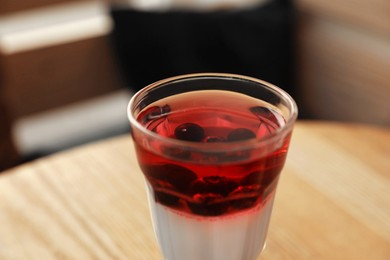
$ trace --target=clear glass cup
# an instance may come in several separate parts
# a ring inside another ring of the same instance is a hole
[[[129,102],[128,115],[138,161],[144,175],[154,230],[163,255],[168,260],[195,260],[238,259],[249,260],[256,259],[260,254],[264,246],[279,175],[283,167],[286,157],[294,123],[297,117],[297,107],[293,99],[280,88],[258,79],[240,75],[216,73],[203,73],[178,76],[162,80],[145,87],[134,95]]]

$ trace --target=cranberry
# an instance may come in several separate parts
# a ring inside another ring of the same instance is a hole
[[[230,180],[225,177],[217,176],[208,176],[210,177],[206,177],[193,181],[193,182],[190,187],[191,194],[204,194],[211,193],[218,194],[224,196],[226,196],[238,186],[239,185],[235,182]]]
[[[163,165],[146,165],[140,166],[144,172],[146,176],[150,181],[153,186],[157,179],[161,183],[167,183],[171,185],[180,192],[187,191],[190,185],[196,178],[196,174],[190,170],[181,166],[172,164],[167,164]],[[170,188],[169,185],[166,185],[166,188]]]
[[[252,107],[251,106],[250,111],[260,119],[267,119],[273,122],[277,123],[278,121],[276,117],[275,116],[274,112],[268,108],[260,106],[255,106],[257,107]]]
[[[263,193],[263,197],[265,198],[276,188],[277,180],[280,172],[277,168],[276,170],[264,172],[260,172],[260,171],[253,172],[247,176],[241,181],[241,185],[256,186],[260,186]]]
[[[245,140],[249,139],[256,138],[256,134],[250,130],[245,128],[237,128],[228,134],[227,140],[230,141],[238,141]]]
[[[156,202],[161,202],[159,203],[163,204],[167,206],[172,206],[176,205],[179,202],[179,198],[176,196],[162,192],[159,191],[155,191],[155,198]]]
[[[249,208],[255,205],[258,200],[261,196],[262,190],[260,185],[251,185],[247,186],[240,186],[235,190],[231,193],[228,196],[234,199],[231,201],[231,205],[235,208],[238,209],[242,209]]]
[[[198,142],[202,140],[204,137],[204,133],[205,135],[204,129],[200,126],[196,124],[192,123],[185,123],[176,127],[175,131],[175,135],[177,139],[188,141]]]
[[[193,198],[195,202],[189,202],[188,205],[192,212],[199,215],[206,216],[216,216],[221,215],[227,212],[229,205],[229,203],[223,200],[223,196],[219,194],[209,193],[205,194],[194,194]]]
[[[249,174],[241,181],[241,185],[253,185],[257,184],[262,186],[265,187],[269,185],[277,176],[279,172],[280,171],[270,171],[264,172],[260,171],[256,171]]]

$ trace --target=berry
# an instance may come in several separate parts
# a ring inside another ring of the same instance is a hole
[[[277,176],[279,172],[280,171],[268,171],[266,172],[256,171],[249,174],[242,180],[240,184],[243,185],[256,185],[256,184],[264,187],[268,186]]]
[[[240,186],[235,190],[231,193],[228,195],[231,197],[235,198],[235,199],[231,201],[231,204],[234,208],[239,209],[244,209],[249,208],[255,205],[261,195],[262,191],[260,185],[251,185],[247,186]]]
[[[250,110],[252,113],[262,120],[263,119],[265,118],[273,122],[278,122],[277,118],[276,118],[274,113],[268,108],[259,106],[255,106],[257,107],[251,107]]]
[[[192,123],[185,123],[176,127],[175,132],[175,136],[176,138],[181,140],[197,142],[201,141],[204,137],[205,132],[203,128],[200,126],[196,124]]]
[[[229,205],[229,203],[223,200],[223,196],[219,194],[209,193],[205,194],[194,194],[193,198],[195,202],[189,202],[188,205],[192,212],[199,215],[206,216],[216,216],[221,215],[227,212]]]
[[[156,202],[160,202],[162,204],[168,206],[172,206],[176,205],[179,201],[179,198],[176,196],[162,192],[158,191],[155,191],[154,194],[155,194],[155,198]]]
[[[172,164],[164,164],[166,165],[161,165],[141,166],[142,169],[146,176],[150,181],[152,185],[157,181],[161,184],[162,183],[166,183],[165,188],[171,188],[170,185],[176,189],[181,192],[188,190],[190,185],[196,178],[196,174],[190,170],[181,166]]]
[[[235,182],[230,180],[225,177],[215,176],[208,176],[210,177],[206,177],[199,179],[195,180],[191,185],[190,188],[191,194],[206,194],[211,193],[218,194],[224,196],[226,196],[238,186],[239,185]]]
[[[228,134],[227,140],[230,141],[238,141],[245,140],[249,139],[256,138],[256,137],[255,133],[248,129],[244,128],[237,128]]]

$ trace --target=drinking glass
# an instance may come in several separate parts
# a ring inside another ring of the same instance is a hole
[[[238,260],[255,260],[263,250],[279,175],[285,162],[294,123],[297,117],[297,107],[293,99],[283,90],[262,80],[240,75],[217,73],[202,73],[178,76],[162,80],[145,87],[134,95],[129,102],[128,113],[136,154],[144,176],[154,231],[164,258],[171,260]]]

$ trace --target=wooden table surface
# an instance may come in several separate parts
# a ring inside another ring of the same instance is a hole
[[[130,136],[121,136],[59,153],[21,166],[0,174],[0,259],[84,259],[162,259],[154,238],[147,206],[142,174],[138,168]],[[362,259],[389,260],[390,254],[390,130],[359,125],[316,122],[299,122],[296,126],[287,162],[279,184],[267,241],[267,247],[260,259]]]

